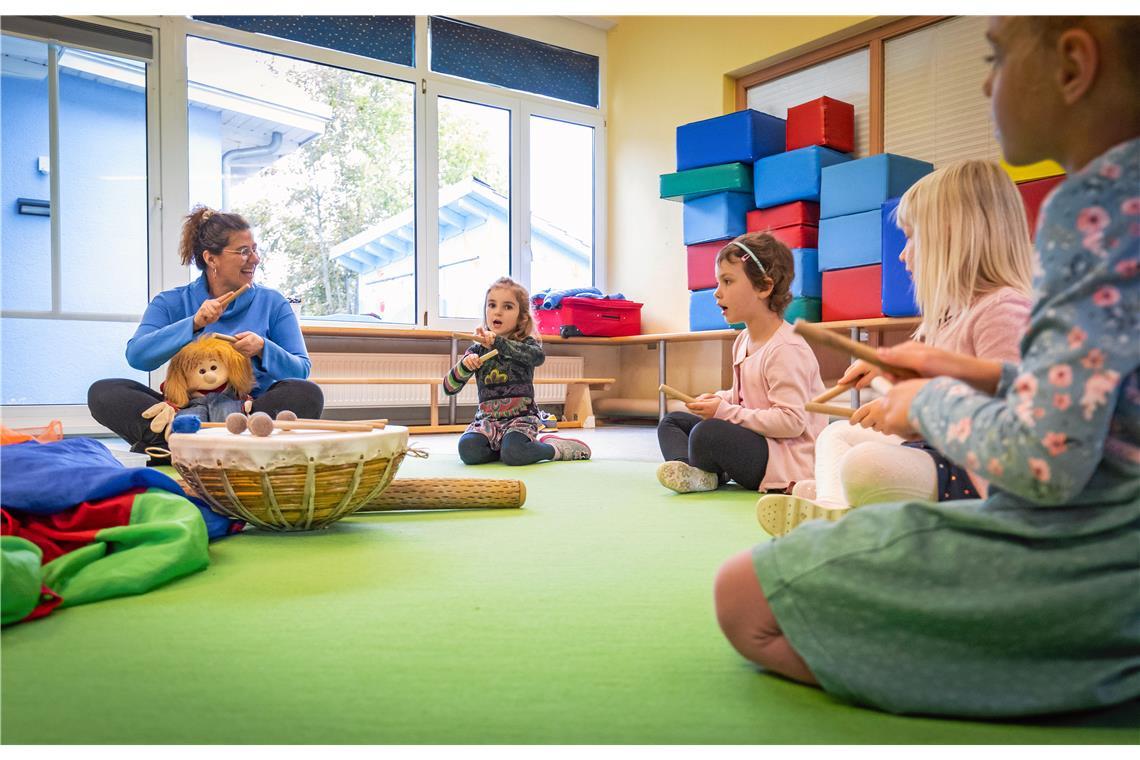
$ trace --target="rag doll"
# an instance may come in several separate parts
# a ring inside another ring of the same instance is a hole
[[[248,413],[253,405],[249,394],[254,385],[252,369],[248,359],[228,342],[209,333],[186,345],[171,359],[166,379],[161,388],[165,399],[144,411],[142,416],[151,420],[150,429],[169,438],[171,423],[176,416],[191,415],[198,417],[203,422],[224,422],[227,416],[234,412]]]

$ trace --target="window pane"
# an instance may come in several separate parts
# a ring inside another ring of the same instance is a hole
[[[415,321],[414,84],[191,37],[188,41],[188,85],[192,200],[242,214],[253,225],[263,256],[257,281],[302,301],[302,316],[349,321],[411,323]]]
[[[60,109],[59,113],[61,220],[61,307],[64,312],[142,314],[148,301],[146,63],[73,49],[64,49],[60,57]]]
[[[0,52],[2,56],[2,81],[0,85],[0,134],[2,138],[3,171],[0,175],[2,182],[2,276],[0,293],[5,311],[50,311],[52,307],[50,217],[19,213],[17,198],[50,201],[47,44],[0,35]]]
[[[147,373],[131,369],[126,363],[124,353],[127,342],[136,330],[137,324],[133,322],[115,322],[4,318],[0,346],[4,357],[0,382],[3,393],[0,403],[7,405],[60,404],[86,404],[88,387],[100,378],[123,377],[147,384]]]
[[[590,287],[593,283],[594,197],[594,128],[536,116],[532,116],[530,120],[531,264],[531,293],[550,288]]]
[[[438,101],[439,187],[439,310],[442,317],[481,318],[485,288],[496,278],[510,274],[510,112],[504,109],[448,98],[440,97]]]
[[[884,142],[886,151],[930,161],[937,167],[949,161],[961,159],[1000,160],[1001,154],[995,135],[988,101],[981,89],[989,69],[984,60],[990,50],[985,38],[986,18],[968,16],[948,20],[886,41],[884,48],[885,84]]]
[[[788,108],[825,96],[853,104],[855,114],[855,148],[853,155],[860,158],[869,154],[869,50],[865,48],[793,73],[748,89],[747,102],[749,108],[785,119]]]

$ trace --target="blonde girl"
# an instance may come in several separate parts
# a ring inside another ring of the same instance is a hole
[[[913,338],[925,346],[1013,364],[1020,360],[1019,343],[1028,323],[1033,259],[1023,202],[1011,180],[995,162],[968,160],[952,163],[919,180],[900,199],[896,221],[908,239],[900,258],[914,277],[916,301],[923,316]],[[851,506],[913,498],[943,501],[985,497],[986,482],[953,463],[923,441],[904,442],[903,438],[881,434],[882,406],[877,398],[858,409],[850,421],[831,423],[817,440],[815,480],[797,483],[790,496],[762,499],[758,506],[759,521],[772,535],[782,535],[806,519],[839,519]],[[861,360],[850,367],[840,381],[865,389],[880,372]]]

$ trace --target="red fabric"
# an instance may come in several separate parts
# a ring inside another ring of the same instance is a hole
[[[816,145],[827,147],[840,152],[849,153],[854,150],[854,105],[827,97],[823,97],[788,109],[786,127],[786,150],[791,151],[800,148]]]
[[[63,599],[57,594],[45,585],[41,586],[41,593],[40,600],[34,610],[19,622],[25,622],[46,616],[62,603]]]
[[[882,317],[882,264],[871,265],[822,272],[822,321],[847,320]]]
[[[1031,240],[1035,240],[1037,224],[1040,209],[1049,192],[1067,177],[1062,175],[1018,183],[1017,187],[1022,196],[1026,211]]]
[[[73,508],[47,515],[37,515],[22,511],[18,513],[3,509],[0,524],[0,533],[21,537],[37,545],[42,551],[44,564],[94,541],[97,534],[103,529],[129,524],[135,496],[146,489],[136,488],[106,499],[82,503]]]
[[[715,269],[715,263],[718,252],[727,244],[729,239],[723,239],[687,246],[687,269],[688,289],[692,291],[713,288],[717,285]]]
[[[818,226],[820,215],[819,203],[802,201],[793,202],[747,212],[748,230],[760,230],[768,228],[777,228],[795,225],[803,225]]]

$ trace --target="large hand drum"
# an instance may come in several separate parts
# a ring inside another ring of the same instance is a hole
[[[310,430],[274,431],[268,436],[258,437],[246,432],[236,435],[218,427],[191,434],[172,434],[169,441],[172,463],[190,487],[217,512],[270,530],[293,531],[325,527],[377,498],[391,482],[408,448],[408,428],[391,425],[366,432],[335,432]]]

